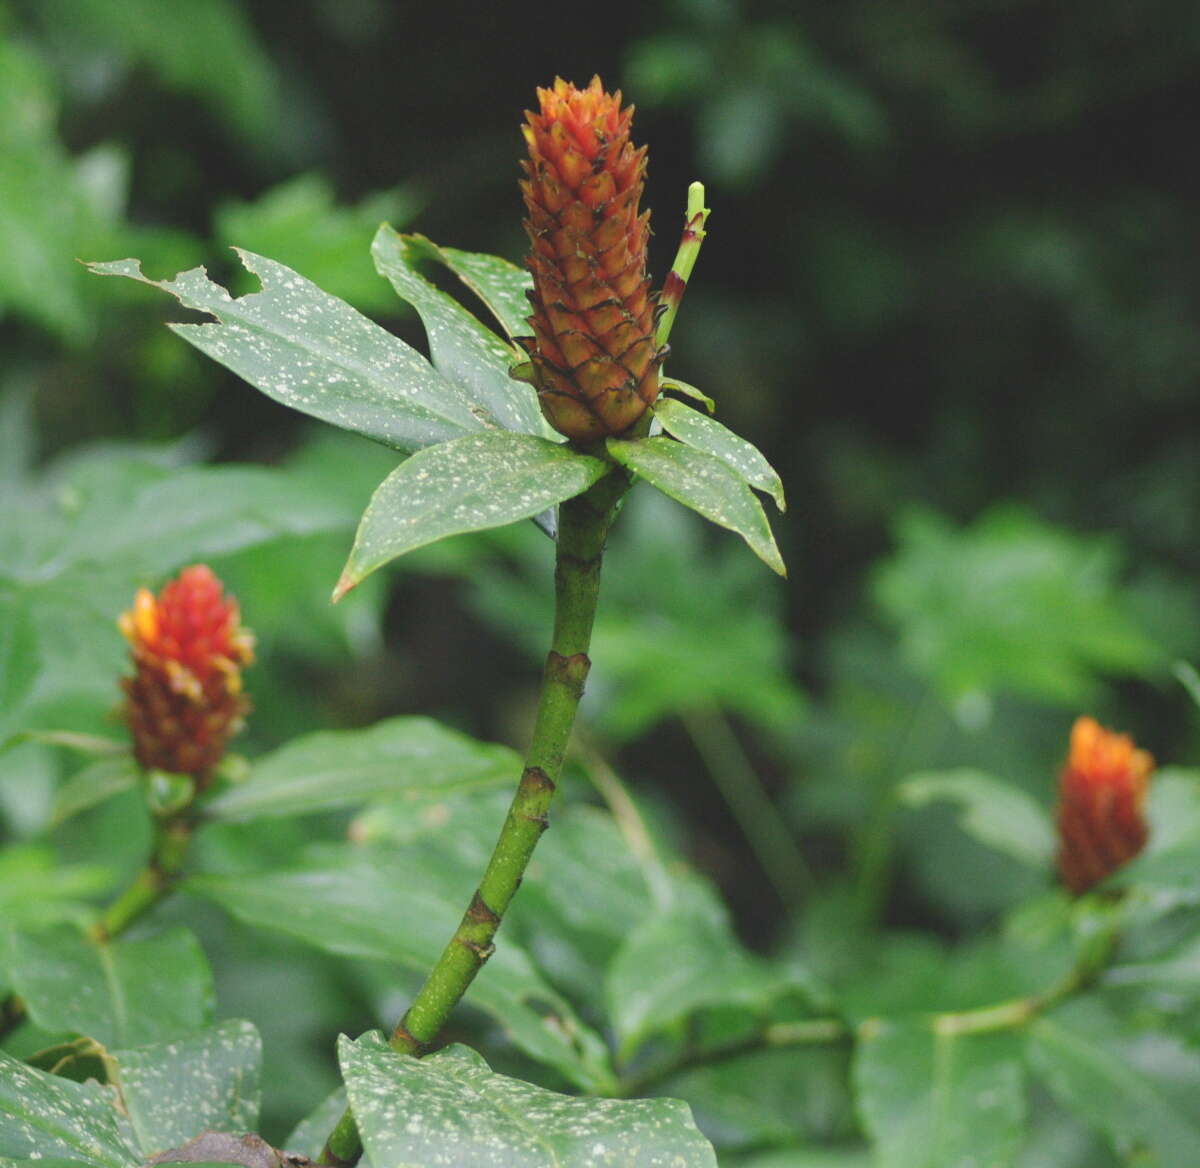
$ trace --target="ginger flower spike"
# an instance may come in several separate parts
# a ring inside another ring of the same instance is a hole
[[[1059,841],[1058,866],[1064,884],[1077,896],[1097,884],[1142,851],[1148,835],[1143,803],[1155,762],[1149,753],[1136,747],[1131,737],[1106,730],[1090,717],[1078,718],[1071,733],[1069,758],[1061,775],[1057,817]]]
[[[124,717],[133,737],[135,758],[144,767],[191,775],[203,786],[224,753],[228,742],[240,729],[250,705],[242,690],[241,668],[253,662],[253,635],[241,627],[237,602],[223,595],[222,583],[206,565],[193,565],[165,585],[157,597],[147,589],[139,589],[132,609],[122,615],[118,625],[130,644],[135,673],[121,682],[126,695]]]
[[[646,169],[646,149],[633,147],[629,136],[634,107],[621,108],[621,94],[608,94],[596,76],[585,90],[557,78],[552,88],[538,90],[540,112],[529,112],[523,130],[529,153],[521,186],[528,215],[524,224],[533,248],[527,262],[535,285],[530,293],[532,337],[518,339],[530,356],[530,374],[547,421],[568,438],[585,442],[623,433],[635,425],[659,394],[659,369],[667,351],[655,343],[656,304],[646,270],[650,212],[638,213]]]

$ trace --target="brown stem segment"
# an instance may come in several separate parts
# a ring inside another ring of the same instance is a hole
[[[596,608],[602,556],[608,529],[630,481],[624,470],[615,469],[585,493],[560,505],[555,578],[555,620],[551,648],[545,664],[535,725],[524,770],[486,870],[460,924],[390,1038],[391,1048],[417,1057],[427,1050],[494,949],[494,938],[544,829],[590,666],[588,652]],[[354,1163],[362,1151],[353,1115],[347,1110],[327,1141],[321,1162],[341,1168]]]

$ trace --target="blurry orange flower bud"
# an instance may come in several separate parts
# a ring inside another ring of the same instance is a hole
[[[222,757],[229,739],[240,730],[249,704],[242,690],[241,668],[253,662],[253,635],[241,627],[238,606],[232,598],[224,597],[222,583],[206,565],[186,567],[177,578],[167,583],[157,597],[145,588],[138,591],[132,609],[121,616],[119,626],[131,646],[135,675],[122,681],[126,696],[124,715],[134,740],[134,753],[142,767],[192,775],[202,783]]]
[[[656,304],[647,276],[648,213],[638,213],[646,166],[646,148],[635,149],[629,138],[633,107],[621,108],[621,94],[607,94],[597,76],[585,90],[557,78],[552,88],[538,90],[540,113],[529,112],[523,131],[529,152],[521,185],[528,214],[525,224],[532,246],[527,264],[533,276],[531,327],[535,336],[519,340],[531,357],[531,378],[548,421],[568,438],[586,441],[624,432],[637,422],[659,394],[659,369],[666,352],[655,343]]]
[[[1091,718],[1081,717],[1075,722],[1071,735],[1069,758],[1061,775],[1057,817],[1059,839],[1058,866],[1064,884],[1076,895],[1083,893],[1140,853],[1148,837],[1143,805],[1154,762],[1150,754],[1137,748],[1129,736],[1108,731]]]

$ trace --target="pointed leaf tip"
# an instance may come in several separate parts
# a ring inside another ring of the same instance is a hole
[[[349,570],[345,570],[341,575],[331,595],[331,603],[336,604],[350,591],[359,583],[359,579],[354,576]]]

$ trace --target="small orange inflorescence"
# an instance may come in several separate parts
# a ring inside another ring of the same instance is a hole
[[[132,610],[121,615],[119,627],[131,645],[136,674],[121,681],[127,697],[123,713],[134,740],[134,753],[142,767],[193,775],[202,786],[222,757],[229,739],[240,729],[250,704],[242,691],[241,668],[253,662],[253,635],[241,627],[237,602],[223,595],[222,583],[206,565],[193,565],[165,585],[157,597],[147,589],[139,589]]]
[[[1090,717],[1080,717],[1072,728],[1069,757],[1061,776],[1057,818],[1059,839],[1058,865],[1063,882],[1076,895],[1085,892],[1138,854],[1148,838],[1143,804],[1155,761],[1149,753],[1136,747],[1131,737],[1106,730]]]
[[[646,270],[650,212],[638,213],[646,169],[646,148],[635,149],[629,138],[633,107],[621,108],[621,93],[608,94],[596,76],[585,90],[557,78],[552,88],[538,90],[540,113],[529,112],[523,131],[530,152],[521,186],[528,214],[525,226],[533,247],[527,263],[533,277],[530,324],[535,336],[519,340],[531,358],[531,377],[548,421],[571,440],[588,441],[629,431],[659,395],[659,369],[667,351],[655,345],[656,305]]]

